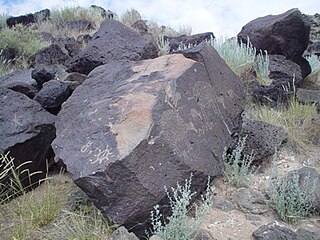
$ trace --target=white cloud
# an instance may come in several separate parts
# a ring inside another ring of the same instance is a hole
[[[292,8],[299,8],[301,12],[309,14],[317,13],[318,0],[310,0],[306,1],[296,0],[259,0],[261,1],[253,0],[234,1],[228,0],[213,0],[209,1],[205,0],[200,0],[196,1],[192,0],[134,0],[136,1],[124,0],[120,1],[112,0],[107,1],[103,0],[53,0],[49,1],[29,0],[23,0],[16,3],[8,4],[6,0],[0,0],[1,7],[0,12],[7,12],[12,15],[18,15],[37,11],[46,8],[60,7],[68,5],[78,5],[88,7],[92,4],[95,4],[111,10],[121,15],[128,9],[135,8],[142,14],[145,19],[154,20],[160,25],[168,25],[175,28],[185,25],[191,25],[195,33],[211,31],[217,36],[224,35],[236,35],[246,23],[256,18],[270,14],[278,14],[286,11]]]

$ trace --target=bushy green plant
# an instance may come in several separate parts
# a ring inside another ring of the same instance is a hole
[[[157,41],[158,42],[156,42],[159,49],[158,55],[161,56],[168,54],[169,54],[170,50],[170,46],[168,41],[164,40],[164,36],[162,35],[160,36],[158,36]]]
[[[252,170],[250,167],[252,163],[253,159],[253,154],[249,155],[246,155],[242,153],[243,150],[245,146],[246,137],[245,137],[241,139],[240,138],[235,149],[232,149],[231,153],[228,154],[226,148],[225,150],[222,157],[223,157],[225,169],[224,175],[231,184],[236,187],[240,187],[246,185],[249,181],[252,174]]]
[[[6,19],[10,16],[4,13],[0,13],[0,30],[6,27],[7,27],[6,20]]]
[[[121,20],[122,23],[128,26],[130,26],[135,22],[142,19],[142,17],[140,13],[136,10],[132,8],[133,9],[128,10],[122,15]]]
[[[239,76],[241,76],[248,71],[253,68],[254,62],[255,64],[256,51],[253,47],[249,40],[247,45],[242,42],[239,44],[236,37],[228,39],[223,38],[217,39],[212,39],[210,42],[212,46],[216,49],[219,54],[221,58],[223,58],[226,63],[231,69],[234,72]]]
[[[34,54],[39,50],[44,47],[48,45],[49,44],[43,41],[42,41],[38,32],[30,28],[23,27],[22,25],[17,25],[11,29],[7,28],[3,29],[0,33],[0,49],[11,48],[16,49],[19,53],[21,55],[28,57]]]
[[[260,53],[257,55],[255,64],[254,65],[254,69],[257,77],[257,81],[261,84],[266,86],[270,85],[272,81],[269,78],[269,58],[266,50],[263,54],[261,50]]]
[[[305,58],[308,60],[308,61],[310,65],[311,69],[311,74],[316,72],[320,70],[320,61],[319,57],[315,55],[312,55]]]
[[[273,166],[273,175],[272,179],[270,183],[270,196],[272,204],[281,219],[285,221],[293,221],[299,218],[307,216],[311,214],[313,210],[312,206],[312,202],[314,197],[314,192],[316,188],[316,179],[311,179],[309,175],[300,181],[298,173],[294,173],[290,178],[288,175],[282,178],[280,177],[277,169],[274,163]],[[310,189],[310,185],[311,187],[311,192]]]
[[[205,196],[202,196],[202,200],[200,205],[193,204],[191,207],[190,204],[191,200],[195,193],[191,191],[191,185],[192,175],[189,180],[185,180],[185,184],[182,186],[178,184],[176,188],[172,188],[170,193],[165,187],[166,192],[169,199],[172,215],[164,219],[160,211],[160,207],[158,205],[154,207],[154,211],[151,212],[151,217],[152,229],[151,234],[159,237],[163,240],[186,240],[190,239],[190,236],[198,230],[203,222],[205,217],[209,211],[212,205],[213,201],[213,194],[214,188],[210,184],[210,179],[208,179],[207,190]],[[188,214],[193,207],[195,210],[195,217],[190,219],[188,216]]]

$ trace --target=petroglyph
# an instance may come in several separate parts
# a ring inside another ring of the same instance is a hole
[[[107,145],[103,148],[98,147],[94,148],[93,143],[93,141],[89,140],[88,142],[81,147],[80,151],[84,154],[86,153],[88,155],[89,161],[92,164],[98,163],[100,164],[105,161],[108,161],[110,157],[112,157],[113,156],[112,149]]]

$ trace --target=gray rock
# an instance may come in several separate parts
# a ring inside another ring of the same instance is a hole
[[[87,77],[86,75],[80,73],[74,72],[70,73],[69,73],[65,79],[64,78],[63,82],[68,84],[70,89],[73,91],[80,85],[84,82]]]
[[[257,161],[265,158],[274,154],[275,153],[275,149],[279,148],[281,144],[287,140],[287,134],[283,128],[272,125],[264,122],[252,120],[246,119],[248,120],[244,120],[240,134],[241,138],[246,137],[245,146],[242,153],[248,155],[253,154],[253,161]]]
[[[214,203],[214,207],[226,212],[230,211],[234,209],[234,207],[232,203],[232,202],[229,201],[220,196],[216,196],[215,199]]]
[[[216,240],[216,238],[215,238],[207,231],[203,229],[201,229],[194,234],[191,237],[192,240]]]
[[[296,232],[298,236],[298,239],[301,240],[320,240],[320,231],[319,229],[311,230],[312,229],[299,228]]]
[[[252,234],[255,240],[299,240],[298,236],[294,231],[275,222],[274,223],[270,223],[266,225],[264,225],[260,227],[256,230]]]
[[[62,104],[66,101],[71,94],[72,93],[70,88],[68,84],[60,81],[58,80],[51,80],[43,85],[42,89],[38,92],[34,98],[34,100],[35,100],[41,104],[43,108],[44,108],[49,112],[55,115],[59,112],[60,109]]]
[[[297,90],[296,96],[298,100],[299,101],[303,103],[310,104],[310,103],[314,103],[320,106],[320,91],[315,90],[311,90],[299,88]]]
[[[246,43],[249,37],[250,41],[257,50],[267,50],[268,54],[284,55],[288,59],[293,61],[301,66],[302,76],[305,77],[312,71],[307,61],[301,56],[307,48],[309,40],[310,24],[303,16],[298,9],[292,9],[284,13],[277,15],[270,15],[253,20],[244,26],[238,35],[238,40]]]
[[[124,227],[122,226],[120,227],[114,231],[110,237],[110,238],[107,239],[111,240],[140,240],[136,237],[134,233],[129,233],[127,229]]]
[[[86,48],[78,55],[72,59],[68,66],[68,72],[77,72],[87,74],[96,67],[111,62],[121,60],[139,60],[157,57],[157,51],[153,52],[149,52],[144,48],[149,47],[149,43],[135,31],[115,20],[107,18],[101,25],[100,29],[96,32]]]
[[[27,161],[31,161],[31,163],[25,165],[19,170],[29,169],[30,173],[41,171],[41,174],[36,174],[30,178],[31,183],[25,173],[22,177],[22,182],[24,186],[28,186],[31,184],[37,184],[39,179],[45,177],[46,171],[46,156],[50,149],[50,145],[55,136],[55,129],[54,125],[56,117],[52,115],[43,109],[40,104],[24,95],[5,88],[0,88],[0,110],[1,114],[0,119],[0,151],[5,153],[10,152],[10,156],[14,158],[14,164],[17,166]]]
[[[81,52],[82,48],[82,47],[81,43],[77,42],[74,38],[59,38],[58,40],[54,41],[54,44],[58,44],[61,48],[67,50],[69,56],[72,57],[76,56],[77,55]]]
[[[235,199],[236,203],[243,212],[251,213],[256,214],[261,214],[266,212],[270,210],[269,209],[266,197],[259,192],[255,190],[247,188],[241,188],[236,195]]]
[[[38,65],[42,64],[46,65],[59,64],[66,64],[71,58],[69,55],[68,51],[57,44],[53,43],[53,44],[38,51],[39,52],[35,54],[34,59],[35,65]]]
[[[294,89],[301,83],[303,79],[301,74],[301,70],[298,64],[297,64],[292,61],[287,59],[283,56],[279,55],[269,55],[269,77],[273,82],[268,86],[260,86],[255,89],[253,93],[254,100],[259,102],[264,103],[275,106],[282,102],[286,103],[290,100],[294,93]]]
[[[176,187],[177,182],[182,183],[193,173],[192,190],[197,192],[196,196],[206,187],[208,175],[213,176],[221,175],[223,170],[222,154],[225,146],[231,145],[232,137],[241,129],[241,117],[244,107],[244,89],[241,81],[229,68],[209,44],[204,43],[186,54],[189,58],[181,54],[167,55],[156,59],[135,62],[121,61],[103,65],[91,72],[85,82],[77,88],[63,106],[58,116],[57,126],[57,137],[52,145],[57,159],[62,159],[76,184],[83,189],[97,207],[102,210],[103,215],[115,223],[130,229],[140,238],[145,232],[145,227],[149,226],[150,212],[157,203],[162,206],[169,203],[163,186]],[[198,62],[191,59],[193,56],[203,61]]]
[[[86,31],[94,29],[92,24],[91,22],[87,20],[82,19],[80,20],[74,20],[68,21],[65,23],[66,27],[67,28],[71,30],[80,32],[82,31]]]
[[[41,65],[43,64],[36,66],[36,68],[32,71],[31,75],[33,79],[35,79],[38,84],[38,86],[42,87],[43,84],[55,78],[55,77],[57,70],[54,65]]]

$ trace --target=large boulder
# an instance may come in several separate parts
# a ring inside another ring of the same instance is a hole
[[[309,41],[310,23],[306,20],[298,9],[292,9],[282,14],[276,15],[270,15],[253,20],[244,26],[238,35],[238,40],[246,43],[249,37],[250,41],[257,50],[267,50],[268,54],[284,55],[286,58],[291,60],[298,64],[301,68],[303,77],[307,75],[312,71],[308,63],[302,56],[302,55],[307,48]]]
[[[40,171],[43,173],[33,175],[30,179],[26,176],[26,172],[21,176],[22,182],[24,186],[28,186],[31,184],[36,184],[40,178],[44,177],[46,172],[47,167],[46,158],[48,153],[51,148],[51,143],[55,137],[55,127],[54,125],[56,117],[43,109],[40,104],[24,95],[5,88],[0,88],[0,110],[1,114],[0,119],[0,151],[4,153],[10,152],[9,155],[14,158],[14,163],[16,167],[22,164],[30,161],[30,163],[24,165],[20,168],[20,172],[28,168],[30,174]]]
[[[223,169],[222,154],[225,147],[231,144],[233,136],[239,132],[241,127],[241,114],[244,108],[244,89],[242,81],[234,74],[208,43],[204,43],[184,54],[168,55],[151,60],[137,61],[118,61],[98,67],[90,73],[85,82],[77,88],[61,108],[56,125],[57,137],[52,144],[57,160],[62,158],[76,184],[83,189],[97,207],[101,209],[102,213],[113,222],[133,231],[140,237],[144,234],[150,218],[150,212],[156,204],[168,206],[168,201],[164,187],[176,187],[177,182],[181,184],[193,173],[192,188],[198,193],[205,188],[208,175],[215,176],[222,174]]]
[[[157,49],[151,50],[153,51],[148,50],[150,44],[140,34],[121,23],[115,20],[107,18],[101,25],[100,29],[94,34],[92,39],[84,50],[70,61],[67,69],[71,72],[77,72],[87,74],[96,67],[111,62],[121,60],[139,60],[157,57]]]
[[[25,15],[22,15],[14,17],[13,16],[6,19],[6,23],[9,28],[13,27],[18,24],[26,25],[42,21],[45,21],[49,19],[50,17],[50,10],[48,9],[43,9],[43,10],[33,13],[35,14],[30,13]]]
[[[273,105],[277,105],[281,103],[285,103],[289,101],[292,97],[296,88],[301,84],[303,79],[300,66],[299,65],[290,60],[286,59],[283,55],[269,55],[269,77],[272,81],[270,85],[257,85],[253,91],[253,99],[258,102]]]

